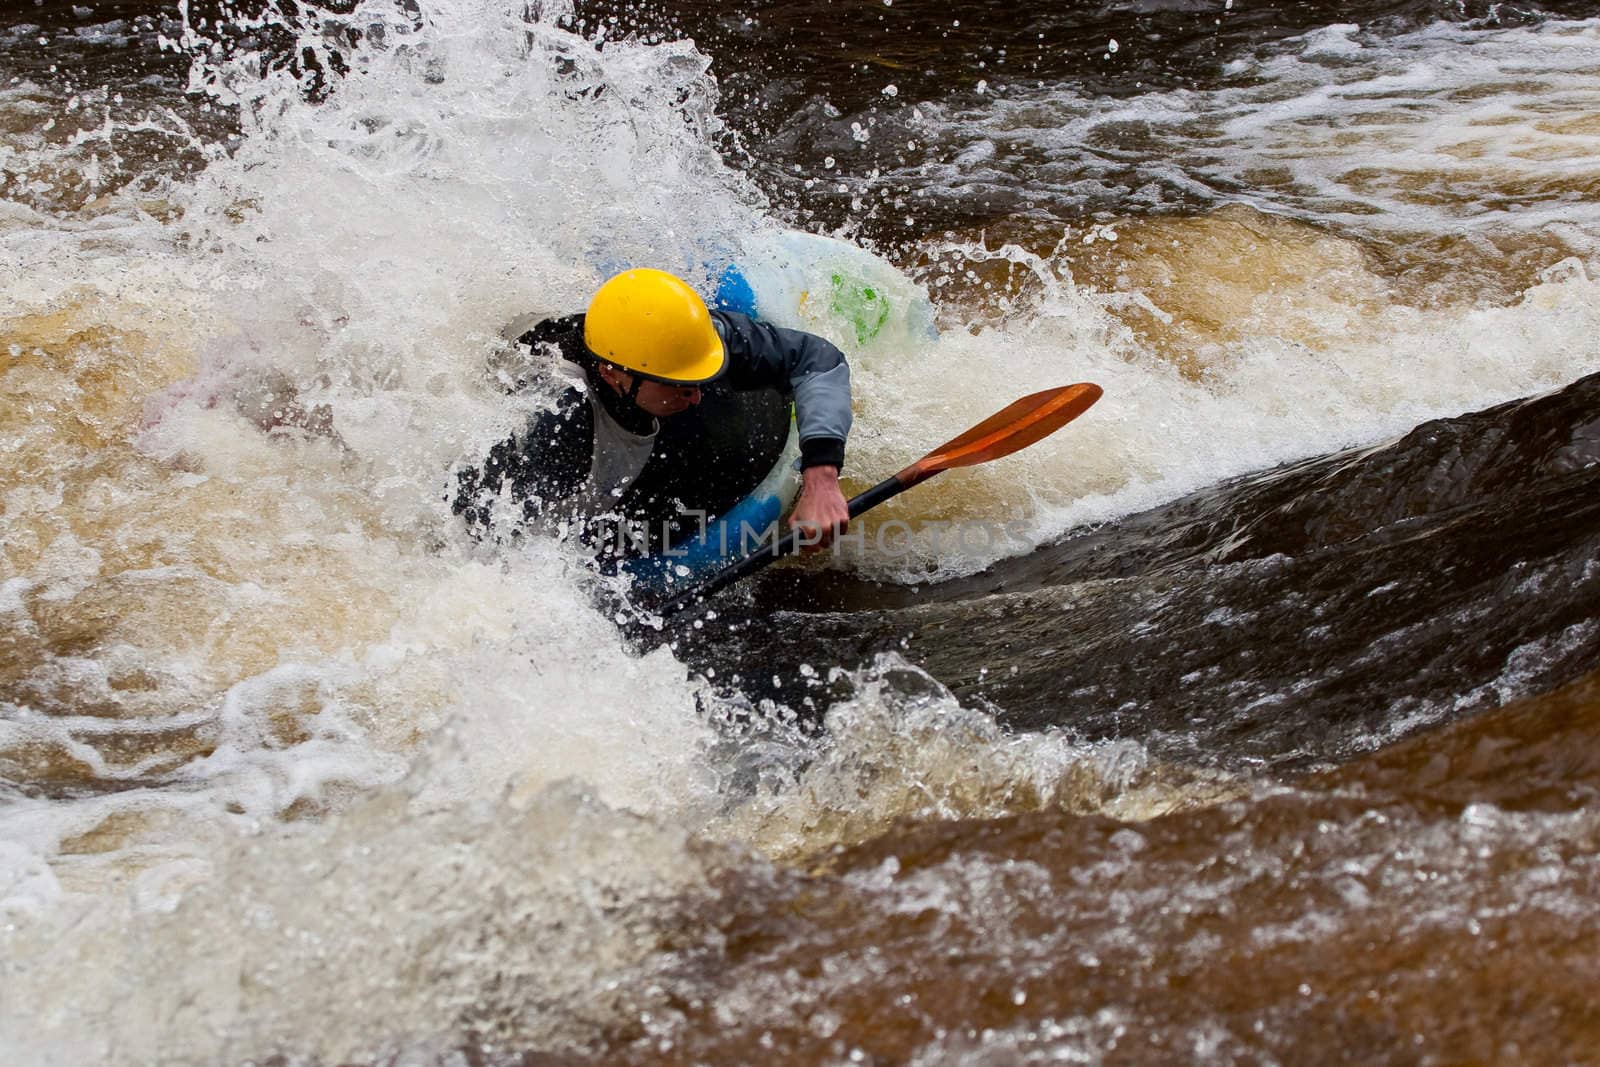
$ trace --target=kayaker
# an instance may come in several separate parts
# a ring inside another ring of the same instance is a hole
[[[496,501],[509,494],[519,521],[579,535],[603,557],[657,552],[678,528],[671,525],[686,498],[709,499],[701,489],[720,480],[736,481],[747,448],[730,416],[730,394],[769,389],[792,399],[800,439],[802,491],[788,521],[808,542],[826,546],[848,523],[848,509],[838,481],[851,419],[850,369],[841,350],[821,337],[764,323],[734,312],[710,311],[695,290],[677,276],[658,270],[633,268],[601,285],[584,314],[545,320],[519,338],[519,343],[549,356],[570,383],[552,409],[535,417],[526,430],[493,447],[481,466],[460,472],[453,508],[480,532],[490,526]],[[718,450],[696,447],[731,430],[736,438]]]

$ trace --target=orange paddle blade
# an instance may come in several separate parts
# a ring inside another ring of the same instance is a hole
[[[1041,391],[1022,398],[938,448],[896,475],[897,480],[908,486],[947,469],[978,464],[1014,453],[1042,439],[1083,413],[1101,397],[1103,390],[1093,383],[1082,383]]]

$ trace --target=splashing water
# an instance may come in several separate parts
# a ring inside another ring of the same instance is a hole
[[[499,324],[532,307],[571,308],[597,280],[588,253],[600,247],[645,259],[682,256],[686,235],[753,224],[749,194],[705,147],[715,90],[689,46],[596,48],[546,23],[524,23],[499,5],[464,4],[440,10],[421,31],[401,20],[321,105],[308,102],[286,72],[252,80],[233,67],[211,72],[210,90],[237,106],[243,137],[236,147],[206,146],[210,165],[191,182],[163,190],[177,218],[162,224],[131,203],[95,216],[53,219],[11,245],[7,434],[20,444],[6,480],[6,610],[12,621],[6,758],[44,791],[9,812],[33,855],[116,848],[79,841],[116,818],[125,837],[141,825],[186,853],[187,817],[244,823],[315,810],[402,773],[419,739],[443,722],[487,732],[465,748],[493,758],[440,776],[440,793],[493,793],[501,783],[580,775],[611,801],[643,807],[694,799],[702,730],[685,677],[664,655],[632,657],[570,578],[575,561],[554,545],[533,543],[510,558],[487,558],[456,533],[443,502],[449,468],[517,425],[535,399],[507,405],[484,370]],[[65,804],[84,773],[121,788]]]
[[[1,1037],[36,1062],[238,1059],[280,1048],[333,1061],[465,1034],[559,1049],[673,1010],[654,975],[716,942],[705,913],[714,873],[869,839],[902,818],[986,817],[1039,808],[1145,817],[1238,794],[1234,783],[1162,769],[1134,744],[1084,747],[1057,733],[1015,738],[894,660],[859,673],[824,742],[717,695],[667,649],[630,650],[587,595],[593,580],[570,549],[536,538],[493,552],[466,539],[444,503],[450,472],[517,428],[545,397],[503,395],[491,371],[512,318],[580,307],[610,262],[654,262],[708,284],[742,236],[776,223],[754,182],[721,161],[718,86],[694,45],[576,36],[555,11],[490,0],[450,0],[416,11],[358,2],[344,21],[363,30],[355,47],[292,23],[330,75],[321,94],[249,49],[208,53],[207,28],[191,18],[181,43],[201,55],[190,84],[237,123],[237,136],[203,132],[173,111],[142,132],[198,166],[191,174],[127,152],[113,170],[146,170],[126,187],[5,188],[1,436],[12,459],[0,472],[0,766],[15,783],[0,810],[0,918],[8,927]],[[929,241],[928,258],[976,270],[1003,262],[1029,279],[1010,305],[945,303],[943,341],[894,337],[865,356],[849,334],[834,337],[859,359],[851,475],[869,483],[1020,394],[1075,379],[1100,381],[1108,398],[1059,439],[886,510],[917,523],[1003,514],[1019,537],[950,549],[922,530],[902,554],[871,548],[847,566],[907,581],[968,572],[1074,526],[1113,518],[1225,476],[1400,431],[1415,422],[1561,383],[1600,365],[1594,265],[1578,257],[1496,306],[1418,307],[1346,238],[1247,213],[1196,221],[1183,243],[1240,253],[1237,270],[1204,273],[1202,253],[1117,296],[1075,282],[1075,249],[960,237]],[[94,146],[40,139],[7,159],[81,174]],[[1224,325],[1199,328],[1196,296],[1232,279]],[[145,121],[106,104],[103,147]],[[1152,220],[1147,244],[1175,236],[1179,221]],[[752,712],[777,724],[739,732]]]

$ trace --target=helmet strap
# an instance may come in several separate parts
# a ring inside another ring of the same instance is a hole
[[[644,381],[644,379],[636,373],[632,373],[632,382],[625,395],[627,400],[631,403],[637,405],[637,396]]]

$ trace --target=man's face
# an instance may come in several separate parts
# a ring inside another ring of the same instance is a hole
[[[643,380],[634,401],[638,407],[652,416],[666,417],[680,413],[701,402],[701,389],[697,386],[680,386],[649,380]],[[601,376],[620,394],[626,396],[633,383],[633,375],[610,366],[601,366]]]
[[[701,401],[701,389],[696,386],[685,387],[647,380],[642,383],[635,398],[636,405],[653,416],[662,417],[678,414]]]

